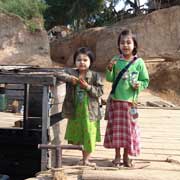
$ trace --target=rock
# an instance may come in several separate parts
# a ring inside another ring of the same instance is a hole
[[[7,65],[16,65],[20,64],[33,65],[38,65],[41,67],[47,67],[52,65],[52,62],[50,58],[49,43],[47,32],[41,28],[34,32],[30,32],[23,22],[23,20],[19,17],[18,16],[7,13],[1,12],[0,10],[0,64]],[[38,25],[37,23],[38,27],[40,27],[39,23]]]

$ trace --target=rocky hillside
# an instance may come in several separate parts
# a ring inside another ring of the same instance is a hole
[[[95,28],[89,29],[76,34],[66,33],[66,36],[59,36],[51,41],[49,47],[49,42],[47,32],[41,28],[34,32],[30,32],[20,18],[14,15],[0,12],[0,64],[12,65],[23,64],[38,65],[42,67],[49,67],[65,65],[66,66],[72,66],[72,56],[75,50],[76,49],[81,46],[89,46],[96,53],[96,61],[94,65],[94,69],[104,72],[105,67],[114,54],[118,54],[117,47],[117,38],[121,30],[126,27],[131,28],[136,34],[139,44],[139,55],[143,57],[145,60],[149,70],[151,79],[150,84],[150,88],[159,93],[161,92],[163,97],[174,99],[179,104],[180,87],[178,82],[180,71],[180,6],[175,6],[170,8],[159,10],[147,15],[117,23],[112,26]],[[160,58],[164,61],[156,61],[156,58]],[[151,59],[153,58],[153,61],[147,61]]]
[[[118,53],[117,48],[117,38],[121,30],[126,27],[131,28],[135,33],[137,37],[139,44],[139,55],[144,58],[147,59],[156,57],[163,58],[170,60],[176,60],[180,59],[180,20],[180,6],[174,6],[174,7],[158,10],[160,11],[155,11],[150,14],[145,15],[137,18],[126,20],[122,22],[116,23],[115,25],[108,27],[95,28],[89,29],[78,34],[74,34],[68,37],[56,39],[50,43],[51,52],[51,56],[52,60],[70,66],[72,65],[72,55],[76,48],[83,46],[88,46],[92,48],[96,55],[96,61],[94,65],[97,69],[95,70],[104,71],[106,65],[111,58],[114,54]]]
[[[41,29],[40,29],[35,32],[30,32],[19,17],[14,15],[0,12],[0,64],[31,64],[49,67],[53,64],[59,65],[63,64],[68,66],[72,66],[72,56],[75,50],[76,49],[81,46],[90,46],[96,55],[96,61],[94,65],[95,69],[100,71],[104,71],[105,67],[114,54],[118,54],[117,47],[117,38],[121,30],[126,27],[131,28],[136,34],[139,44],[139,55],[145,59],[153,58],[155,57],[164,58],[170,60],[176,60],[180,59],[180,45],[179,41],[180,37],[180,6],[175,6],[170,8],[155,11],[150,14],[127,20],[117,23],[112,26],[95,28],[89,29],[76,34],[71,34],[65,37],[62,35],[50,42],[50,53],[49,50],[49,42],[47,32]]]
[[[43,66],[47,67],[52,65],[51,58],[50,60],[49,43],[47,33],[45,30],[39,29],[35,32],[30,32],[19,17],[11,14],[5,13],[0,12],[0,64],[7,65],[11,65],[26,64]]]

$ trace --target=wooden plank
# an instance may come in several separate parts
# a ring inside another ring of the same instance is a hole
[[[43,95],[42,112],[42,144],[47,144],[48,142],[48,129],[50,125],[49,109],[48,100],[48,95],[49,89],[48,91],[48,86],[44,86],[43,89]],[[41,152],[41,170],[46,170],[48,162],[47,151],[47,149],[42,149]]]
[[[28,65],[13,65],[15,66],[0,65],[0,71],[1,73],[16,72],[16,73],[19,72],[56,72],[61,71],[65,68],[62,67],[56,68],[41,68],[36,66]]]
[[[5,112],[0,112],[0,128],[4,128],[5,127],[7,128],[14,127],[15,123],[15,121],[22,120],[22,115],[13,113]]]
[[[4,83],[17,84],[30,84],[47,85],[55,85],[56,83],[56,77],[55,77],[52,75],[48,75],[44,74],[42,75],[22,74],[16,74],[10,73],[12,74],[5,74],[7,75],[1,74],[0,75],[0,83]]]
[[[147,106],[156,107],[174,107],[172,108],[176,107],[175,108],[177,107],[173,104],[168,102],[169,103],[162,101],[148,101],[146,102]]]
[[[166,61],[166,59],[162,58],[153,58],[151,59],[145,60],[145,63],[161,63]]]
[[[1,71],[6,70],[4,71],[14,70],[28,68],[33,68],[33,66],[31,65],[10,65],[12,66],[8,65],[0,65],[0,70],[3,70]]]
[[[25,69],[22,69],[21,72],[26,72],[27,74],[27,72],[31,73],[32,72],[51,72],[51,73],[55,72],[59,72],[64,70],[64,68],[29,68]]]
[[[146,110],[151,109],[149,110],[153,109],[151,110],[155,109],[160,110],[158,109],[169,110],[180,110],[180,107],[179,106],[173,107],[157,107],[153,106],[155,107],[145,106],[138,106],[138,109],[148,109]]]

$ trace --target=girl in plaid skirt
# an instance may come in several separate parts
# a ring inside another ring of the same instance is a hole
[[[119,81],[114,91],[110,96],[110,102],[108,110],[107,108],[108,116],[108,121],[105,136],[104,143],[104,147],[109,148],[115,148],[115,156],[113,162],[112,160],[113,165],[117,166],[121,165],[121,159],[120,148],[124,148],[123,159],[123,165],[126,167],[130,167],[133,165],[131,160],[129,159],[129,155],[134,156],[138,155],[140,152],[140,133],[137,118],[137,114],[135,106],[140,91],[148,87],[149,81],[149,76],[144,62],[142,58],[137,57],[137,53],[138,45],[135,37],[130,30],[126,29],[119,34],[118,40],[118,47],[120,54],[113,57],[107,67],[106,74],[106,80],[110,82],[114,82],[119,73],[129,62],[133,60],[133,62],[125,72]]]

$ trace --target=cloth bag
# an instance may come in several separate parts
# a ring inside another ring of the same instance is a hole
[[[132,117],[132,121],[136,121],[136,120],[139,116],[137,109],[137,104],[136,103],[132,103],[131,110],[130,108],[130,113]]]

